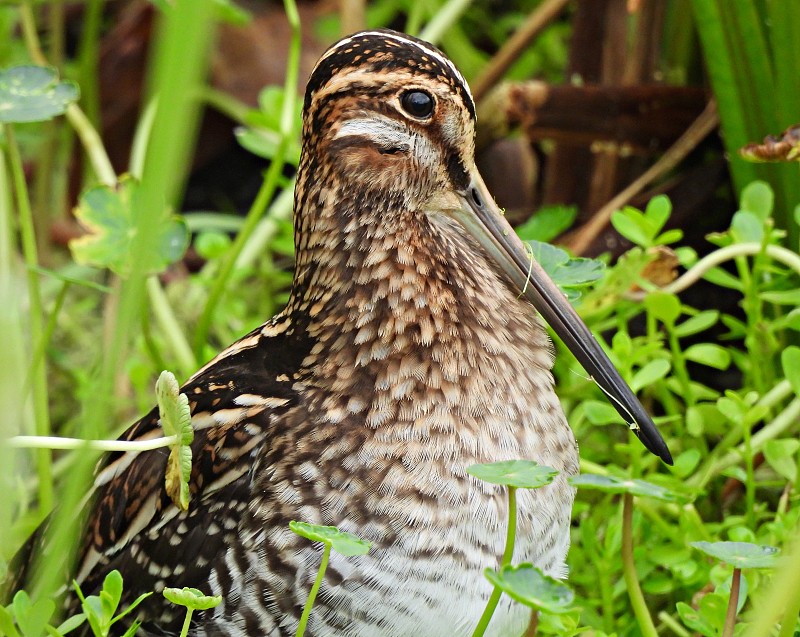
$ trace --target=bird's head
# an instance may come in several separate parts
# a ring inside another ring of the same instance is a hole
[[[415,38],[391,31],[380,30],[362,32],[341,40],[327,51],[317,64],[306,89],[304,117],[304,144],[306,155],[313,154],[318,162],[333,169],[335,179],[350,190],[390,198],[405,209],[420,211],[431,207],[433,201],[468,187],[474,167],[474,138],[475,106],[467,84],[453,64],[435,47]]]
[[[315,243],[332,259],[338,258],[331,232],[364,233],[367,249],[381,244],[374,239],[392,233],[396,240],[399,226],[421,217],[470,236],[488,257],[485,261],[536,308],[590,374],[648,449],[670,464],[671,455],[651,419],[581,319],[514,232],[495,203],[477,171],[474,160],[475,104],[465,80],[448,58],[434,46],[407,35],[387,30],[357,32],[333,45],[318,62],[307,85],[304,107],[303,151],[296,195],[298,256]]]

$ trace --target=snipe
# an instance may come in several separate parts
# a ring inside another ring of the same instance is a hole
[[[292,519],[339,526],[374,543],[367,557],[332,559],[307,634],[406,637],[470,635],[491,590],[481,571],[498,563],[504,543],[505,503],[502,491],[468,477],[464,469],[473,463],[528,457],[562,472],[550,487],[520,494],[519,536],[514,561],[531,561],[553,576],[564,576],[573,491],[565,480],[578,470],[577,446],[552,386],[552,347],[534,307],[569,346],[651,451],[670,463],[669,453],[654,425],[579,318],[516,237],[489,195],[473,163],[475,106],[464,78],[441,52],[425,42],[391,31],[366,31],[341,40],[322,56],[308,83],[304,107],[303,149],[295,200],[296,272],[290,301],[284,311],[225,350],[186,383],[196,434],[190,511],[175,509],[163,488],[165,452],[114,455],[101,471],[77,579],[89,593],[112,567],[122,570],[130,595],[169,586],[194,586],[225,597],[220,608],[196,615],[195,635],[287,636],[293,633],[319,562],[320,550],[287,529]],[[154,598],[145,611],[145,627],[151,635],[177,633],[182,615]],[[492,623],[493,635],[519,635],[529,619],[522,606],[503,601]],[[153,411],[123,436],[130,439],[157,434],[160,425]]]

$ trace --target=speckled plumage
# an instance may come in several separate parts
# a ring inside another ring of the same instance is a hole
[[[186,383],[196,434],[190,511],[180,512],[162,489],[166,451],[114,455],[98,476],[96,498],[77,579],[89,593],[112,567],[123,571],[129,597],[165,586],[193,586],[226,598],[218,609],[196,614],[193,635],[292,636],[322,555],[320,548],[288,531],[292,519],[338,526],[373,542],[369,555],[349,559],[333,555],[306,634],[315,637],[335,635],[413,637],[470,635],[492,590],[481,571],[498,565],[505,539],[506,501],[502,490],[469,477],[464,470],[472,463],[527,457],[561,471],[552,486],[520,493],[516,562],[530,561],[554,576],[564,576],[573,490],[565,480],[578,470],[577,446],[553,390],[551,345],[535,310],[456,216],[460,193],[474,180],[474,106],[466,84],[450,62],[429,45],[394,32],[380,31],[354,35],[329,49],[311,76],[305,100],[303,146],[296,193],[296,271],[290,302],[281,314],[228,348]],[[143,606],[144,628],[151,634],[177,634],[182,615],[155,596]],[[518,635],[527,624],[529,612],[505,598],[492,621],[493,635]],[[421,119],[406,114],[400,97],[409,90],[424,90],[436,102],[432,117]],[[161,434],[155,411],[126,432],[129,440]]]

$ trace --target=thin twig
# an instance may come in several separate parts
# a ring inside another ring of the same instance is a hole
[[[591,219],[578,230],[568,242],[568,247],[576,254],[582,254],[609,223],[612,213],[620,208],[649,184],[673,168],[681,161],[709,134],[718,126],[718,116],[715,103],[711,101],[700,115],[671,147],[653,165],[594,214]]]
[[[501,79],[504,74],[526,49],[534,38],[556,17],[570,0],[546,0],[532,12],[521,26],[503,46],[495,54],[481,73],[473,83],[473,96],[476,102],[480,101],[487,93]]]

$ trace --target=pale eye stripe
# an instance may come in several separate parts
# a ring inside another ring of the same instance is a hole
[[[356,118],[345,121],[341,126],[333,139],[340,139],[346,137],[363,137],[372,141],[381,148],[395,148],[410,149],[414,144],[415,136],[401,125],[391,120],[379,118]]]

